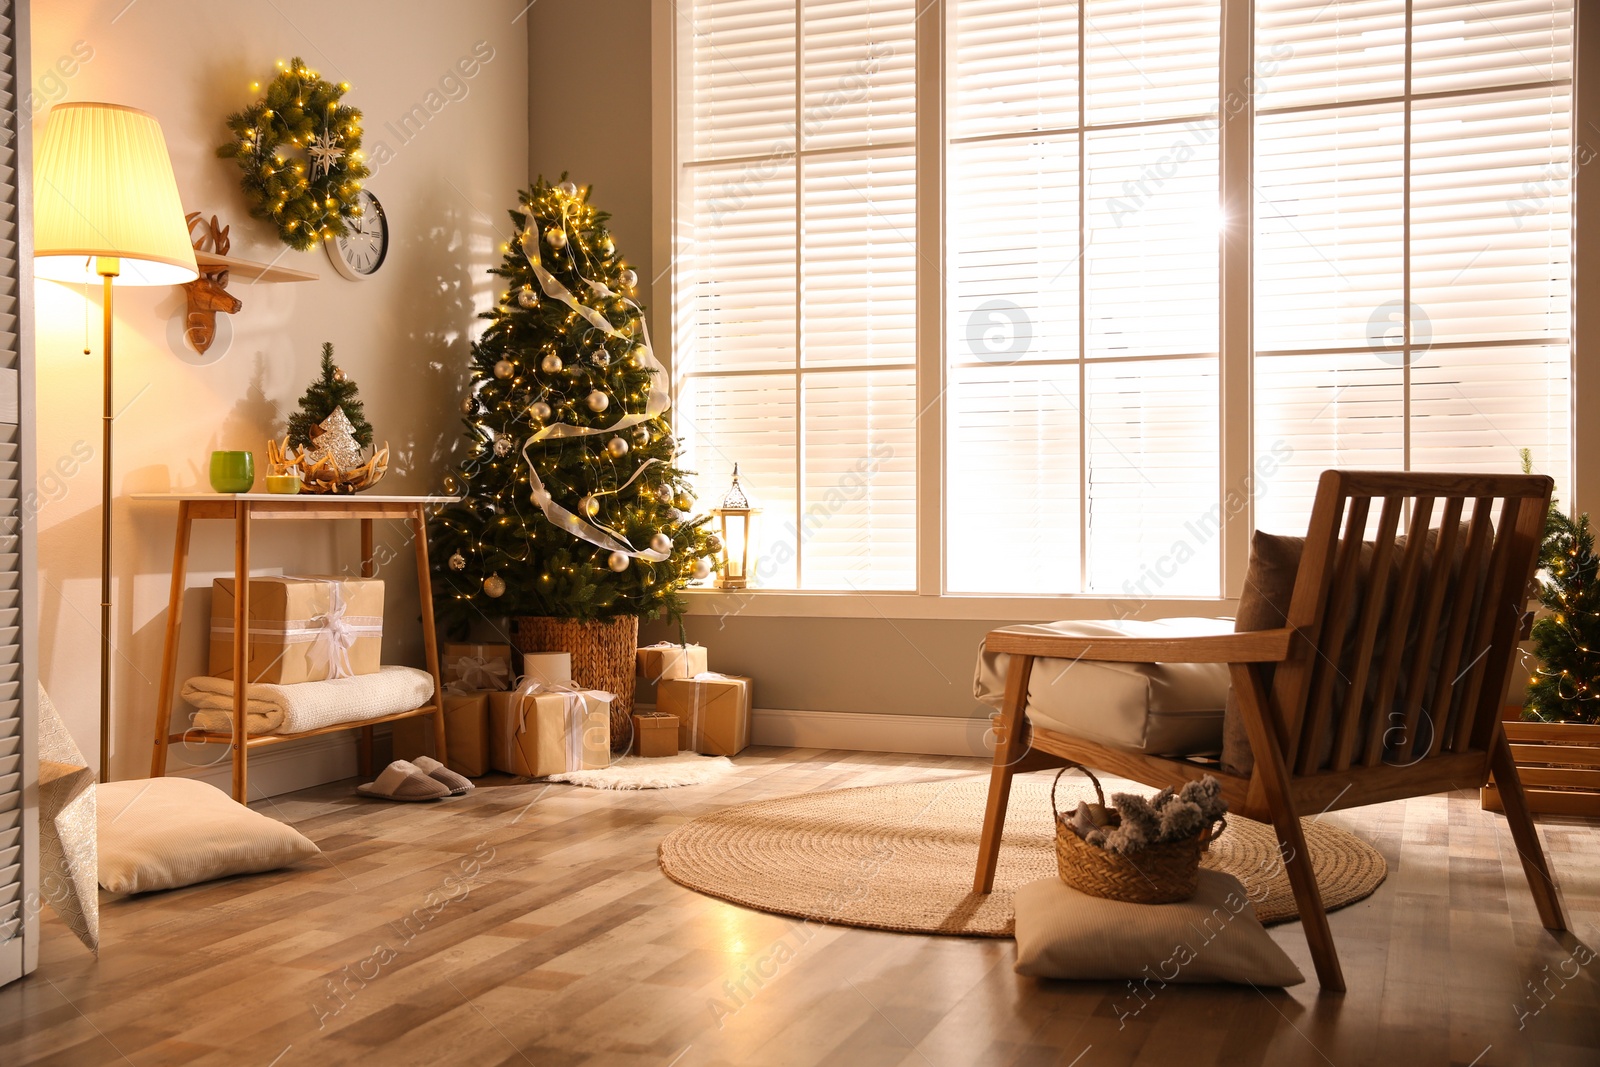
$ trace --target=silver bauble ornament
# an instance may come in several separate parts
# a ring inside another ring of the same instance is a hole
[[[705,556],[695,561],[693,573],[695,579],[702,580],[708,577],[712,572],[712,563],[710,559]]]
[[[614,242],[608,235],[600,239],[598,246],[599,251],[605,256],[609,256],[613,254],[615,250],[615,246]]]
[[[639,447],[643,447],[647,446],[651,443],[652,437],[648,428],[642,425],[634,429],[633,433],[635,444]]]
[[[576,196],[578,191],[576,184],[570,181],[563,181],[556,186],[557,190],[563,195],[570,198]]]
[[[540,368],[544,373],[551,374],[559,373],[564,368],[564,364],[560,356],[553,353],[550,353],[543,357],[540,364]]]
[[[620,459],[628,454],[630,447],[626,439],[619,437],[613,437],[606,445],[606,451],[613,459]]]
[[[638,279],[636,272],[631,269],[623,269],[619,275],[619,282],[625,288],[630,290],[636,287]]]
[[[447,561],[449,569],[453,571],[459,572],[464,570],[467,562],[464,556],[459,551],[451,555]]]
[[[603,367],[607,366],[610,361],[610,354],[604,347],[598,347],[593,349],[587,354],[590,362],[598,366]]]
[[[560,229],[552,229],[546,233],[546,239],[551,248],[557,250],[565,249],[568,240],[564,231]]]
[[[541,421],[548,421],[553,413],[549,404],[543,401],[537,401],[529,406],[529,414],[534,418]]]
[[[614,572],[621,573],[627,569],[630,563],[630,557],[621,551],[611,553],[607,562],[608,567]]]
[[[648,350],[642,345],[636,345],[630,352],[628,358],[630,365],[635,367],[642,366],[648,354]]]
[[[465,414],[470,415],[476,410],[477,402],[474,397],[470,396],[464,398],[461,404],[461,411]]]
[[[598,499],[591,495],[586,495],[579,500],[579,511],[584,517],[591,518],[595,517],[598,513],[600,509],[600,503]]]
[[[514,365],[508,360],[498,360],[493,367],[493,372],[495,377],[501,379],[507,379],[511,377],[514,372]]]
[[[516,298],[518,305],[526,309],[535,307],[538,303],[538,299],[537,295],[531,287],[525,287],[518,291]]]
[[[596,413],[604,412],[609,407],[610,399],[605,393],[599,390],[593,390],[585,399],[586,406],[592,411]]]
[[[503,458],[511,453],[513,446],[511,440],[506,437],[502,436],[496,438],[492,447],[494,454],[498,457]]]
[[[666,554],[670,554],[673,549],[673,542],[670,536],[663,532],[659,532],[652,536],[650,543],[651,549],[656,552]]]
[[[492,598],[498,598],[504,594],[506,590],[506,586],[504,580],[497,575],[491,575],[483,581],[483,589],[485,594]]]

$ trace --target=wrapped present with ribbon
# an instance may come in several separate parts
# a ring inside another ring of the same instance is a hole
[[[708,672],[706,647],[695,644],[678,644],[670,642],[660,642],[652,645],[638,647],[637,654],[638,674],[653,684],[668,679],[692,678],[699,674]]]
[[[512,688],[514,677],[511,646],[507,644],[478,644],[446,643],[440,653],[442,682],[450,692],[463,693],[486,691],[503,691]]]
[[[447,690],[443,698],[448,768],[470,778],[481,777],[490,771],[490,697],[503,694],[487,692],[452,693]],[[434,719],[430,715],[395,720],[392,725],[393,758],[411,760],[418,756],[437,757]]]
[[[658,684],[656,711],[677,716],[679,726],[679,748],[706,755],[734,756],[749,745],[753,682],[750,678],[702,671],[692,678],[666,679]]]
[[[513,691],[490,701],[491,763],[496,770],[515,775],[541,777],[576,770],[605,768],[610,762],[610,710],[613,694],[525,680]]]
[[[250,643],[247,676],[251,683],[284,684],[327,680],[376,673],[380,664],[384,593],[382,580],[333,576],[270,576],[250,578],[248,613]],[[208,674],[215,678],[233,678],[234,612],[234,580],[220,577],[213,582]]]

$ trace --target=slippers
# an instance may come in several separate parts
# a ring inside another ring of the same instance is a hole
[[[396,760],[383,770],[371,784],[357,785],[357,791],[365,795],[388,800],[413,802],[437,800],[450,795],[450,788],[431,777],[412,763],[404,760]]]
[[[413,766],[447,788],[450,796],[459,796],[471,791],[475,788],[473,783],[464,776],[450,769],[446,765],[431,757],[419,756],[411,761]]]

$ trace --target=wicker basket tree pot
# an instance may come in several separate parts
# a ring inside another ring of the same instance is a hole
[[[582,688],[599,690],[614,694],[610,712],[610,730],[612,751],[625,751],[632,743],[632,712],[635,690],[638,617],[629,615],[606,619],[581,621],[576,619],[544,616],[521,616],[513,618],[513,641],[519,653],[556,651],[568,653],[572,660],[573,683]]]

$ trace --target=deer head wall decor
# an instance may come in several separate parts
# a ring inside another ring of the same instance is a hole
[[[235,314],[242,309],[242,302],[225,291],[229,276],[228,268],[202,265],[198,279],[182,284],[187,296],[185,337],[197,352],[204,353],[216,339],[216,313]],[[200,211],[186,214],[193,245],[197,251],[207,251],[219,256],[225,256],[231,246],[227,227],[220,225],[215,215],[206,223]],[[199,235],[194,234],[197,226],[204,227]]]

